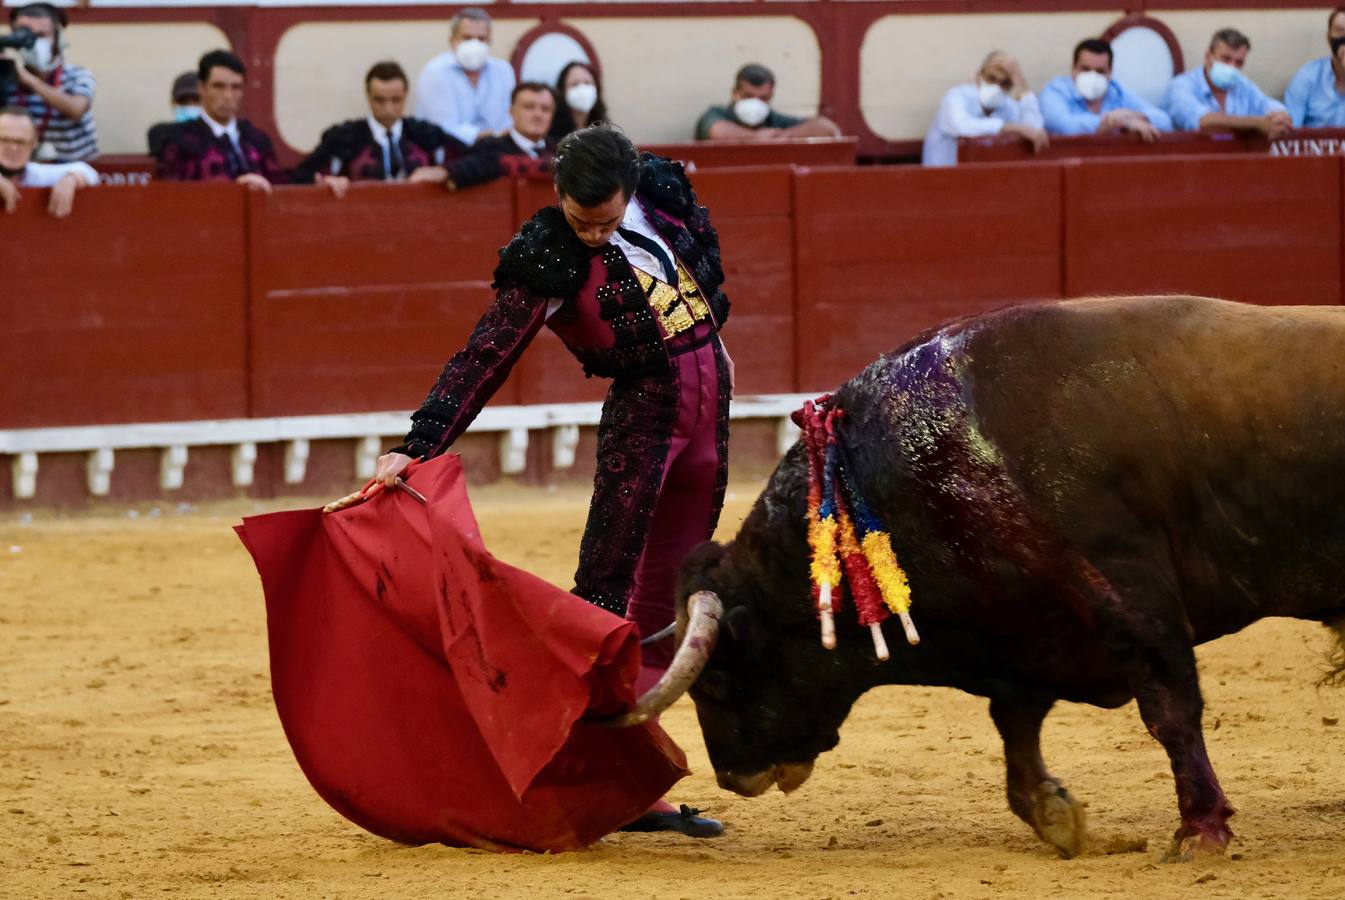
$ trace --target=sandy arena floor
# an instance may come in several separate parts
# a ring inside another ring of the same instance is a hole
[[[1046,750],[1053,772],[1088,803],[1094,847],[1080,859],[1062,862],[1009,813],[1002,798],[1000,746],[982,700],[945,690],[888,687],[865,697],[810,782],[796,794],[744,800],[715,788],[689,701],[680,702],[663,720],[696,769],[673,796],[726,820],[726,837],[700,842],[669,835],[614,835],[590,850],[560,856],[504,855],[434,846],[407,848],[365,834],[330,810],[310,789],[290,754],[269,697],[262,598],[255,570],[229,526],[261,505],[234,503],[188,510],[141,508],[23,521],[11,513],[0,524],[0,896],[199,897],[631,897],[690,898],[865,897],[1345,897],[1345,694],[1313,687],[1328,642],[1319,626],[1268,621],[1200,651],[1211,756],[1238,814],[1231,822],[1238,836],[1227,857],[1178,866],[1159,862],[1178,817],[1167,760],[1130,707],[1116,711],[1060,706],[1046,722]],[[587,494],[500,486],[473,492],[487,542],[498,555],[568,587]],[[733,532],[760,486],[740,483],[732,490],[723,533]]]

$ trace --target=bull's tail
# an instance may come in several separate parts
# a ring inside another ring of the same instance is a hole
[[[1318,681],[1318,686],[1326,686],[1337,687],[1345,686],[1345,615],[1324,623],[1331,632],[1332,645],[1326,656],[1326,670]]]

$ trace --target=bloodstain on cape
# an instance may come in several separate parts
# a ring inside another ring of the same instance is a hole
[[[620,729],[590,725],[582,719],[622,711],[632,706],[641,653],[634,625],[489,554],[481,540],[457,457],[448,453],[411,470],[407,481],[429,499],[424,506],[402,491],[384,491],[358,506],[328,515],[316,508],[246,518],[236,530],[257,564],[266,597],[273,695],[282,724],[300,766],[318,793],[342,815],[377,835],[401,842],[544,851],[576,850],[638,817],[686,773],[684,754],[656,723]]]

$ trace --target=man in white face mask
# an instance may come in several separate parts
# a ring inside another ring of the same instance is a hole
[[[33,46],[20,51],[6,50],[5,55],[15,63],[16,79],[7,97],[0,97],[0,105],[12,105],[27,109],[37,127],[37,146],[34,156],[39,162],[68,162],[88,160],[98,156],[96,131],[92,111],[96,83],[89,70],[64,61],[66,16],[65,11],[46,3],[34,3],[14,8],[10,13],[11,31],[27,30],[37,36]]]
[[[1251,48],[1249,38],[1235,29],[1225,28],[1214,34],[1203,65],[1175,77],[1168,85],[1163,104],[1178,129],[1196,131],[1258,131],[1273,141],[1291,127],[1292,121],[1286,107],[1281,103],[1268,97],[1241,72]]]
[[[1054,78],[1043,90],[1041,102],[1046,128],[1051,134],[1078,135],[1129,132],[1148,142],[1156,140],[1159,133],[1172,130],[1172,123],[1167,113],[1128,90],[1112,77],[1113,53],[1110,43],[1100,39],[1086,39],[1075,46],[1071,76]]]
[[[414,116],[432,122],[469,147],[479,140],[505,134],[511,126],[510,97],[517,80],[510,63],[490,56],[491,18],[481,8],[465,8],[451,19],[449,50],[434,57],[423,68],[416,83]]]
[[[747,64],[737,72],[729,106],[711,106],[699,119],[696,126],[696,140],[773,140],[812,137],[840,137],[841,131],[830,119],[820,116],[806,119],[788,115],[771,108],[776,80],[770,69],[760,64]]]
[[[924,140],[922,162],[926,166],[951,166],[957,163],[959,138],[1010,134],[1019,136],[1037,153],[1048,144],[1036,96],[1031,91],[1016,59],[1003,51],[992,51],[985,59],[971,81],[952,88],[944,96]]]

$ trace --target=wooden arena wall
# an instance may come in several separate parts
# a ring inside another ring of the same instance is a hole
[[[341,202],[314,188],[280,188],[268,196],[231,185],[152,184],[82,191],[72,217],[59,221],[45,214],[45,191],[26,190],[19,211],[0,220],[0,267],[12,288],[4,292],[0,429],[275,416],[405,409],[415,405],[488,303],[497,248],[550,196],[547,184],[501,182],[452,195],[432,186],[359,185]],[[740,394],[828,391],[875,357],[941,320],[1011,302],[1103,294],[1192,292],[1260,303],[1342,303],[1342,158],[1207,158],[982,165],[953,170],[776,167],[703,171],[695,181],[720,230],[733,313],[724,336],[737,364]],[[495,401],[507,405],[599,400],[604,383],[585,379],[558,341],[544,332]]]
[[[495,20],[494,53],[520,66],[533,42],[549,33],[571,36],[600,67],[611,115],[641,144],[689,140],[697,117],[708,105],[726,102],[735,70],[747,61],[768,64],[778,73],[776,107],[798,115],[826,114],[860,140],[859,151],[865,157],[911,157],[947,88],[968,78],[989,49],[1005,49],[1019,56],[1030,84],[1039,90],[1050,78],[1069,72],[1071,49],[1080,39],[1139,24],[1158,30],[1182,68],[1200,64],[1211,33],[1229,25],[1247,32],[1254,44],[1245,72],[1265,90],[1278,97],[1300,64],[1325,54],[1326,5],[1298,0],[1250,0],[1230,6],[1202,0],[965,0],[955,4],[913,0],[722,0],[718,2],[499,2],[486,4]],[[395,58],[414,77],[428,59],[447,48],[447,21],[459,5],[335,4],[210,5],[205,3],[118,5],[119,0],[101,0],[72,12],[70,60],[92,68],[100,83],[95,110],[104,154],[144,153],[146,129],[169,114],[169,84],[210,48],[231,46],[249,64],[245,115],[277,137],[283,160],[291,161],[314,146],[323,128],[340,119],[364,115],[363,74],[376,61]]]

